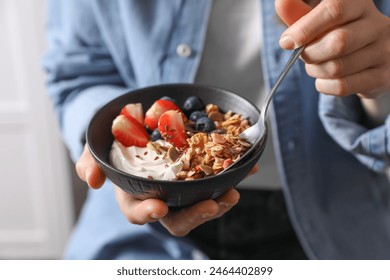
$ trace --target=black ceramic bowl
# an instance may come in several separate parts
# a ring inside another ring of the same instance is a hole
[[[218,105],[222,111],[232,110],[233,112],[242,114],[244,118],[248,118],[252,124],[256,122],[260,112],[254,104],[242,97],[226,90],[212,87],[189,84],[169,84],[139,89],[125,94],[111,101],[100,109],[91,120],[86,133],[86,139],[91,153],[109,179],[125,191],[140,199],[158,198],[164,201],[170,206],[187,206],[203,200],[218,197],[244,179],[259,159],[264,149],[265,143],[263,142],[251,148],[243,157],[241,163],[220,175],[189,181],[173,181],[153,180],[132,175],[119,170],[110,164],[109,153],[114,140],[111,130],[111,125],[123,106],[129,103],[142,103],[145,111],[157,100],[165,95],[176,99],[180,107],[189,96],[198,96],[207,104],[212,103]]]

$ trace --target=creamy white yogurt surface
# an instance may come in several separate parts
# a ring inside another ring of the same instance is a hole
[[[164,150],[161,154],[157,154],[157,152],[146,147],[136,147],[134,146],[126,147],[115,140],[110,151],[110,160],[113,165],[120,170],[128,173],[134,175],[146,178],[164,180],[176,180],[176,174],[182,170],[183,163],[180,159],[172,163],[170,159],[166,156]],[[157,140],[158,143],[163,146],[169,147],[170,144],[161,140]]]

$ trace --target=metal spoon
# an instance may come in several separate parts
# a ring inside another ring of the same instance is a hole
[[[259,119],[255,124],[248,128],[239,135],[242,138],[247,139],[254,147],[261,142],[259,149],[264,150],[265,145],[268,134],[267,132],[266,117],[269,105],[276,91],[291,68],[292,66],[302,53],[304,46],[301,46],[293,51],[289,59],[278,78],[275,84],[267,96],[265,101],[261,108],[260,113]],[[245,158],[245,155],[239,159],[227,168],[218,173],[218,175],[228,170],[234,166],[244,158]]]

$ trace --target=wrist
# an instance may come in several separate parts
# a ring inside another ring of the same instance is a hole
[[[362,106],[365,111],[367,118],[367,123],[371,126],[377,126],[383,124],[385,120],[390,113],[390,91],[376,96],[372,98],[360,97],[361,102]]]

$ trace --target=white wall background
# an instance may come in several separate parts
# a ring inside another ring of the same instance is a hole
[[[73,207],[71,197],[71,183],[64,149],[58,137],[58,130],[44,87],[44,75],[39,62],[45,47],[44,40],[44,30],[45,6],[43,0],[0,0],[0,179],[0,259],[60,259],[73,222]]]

